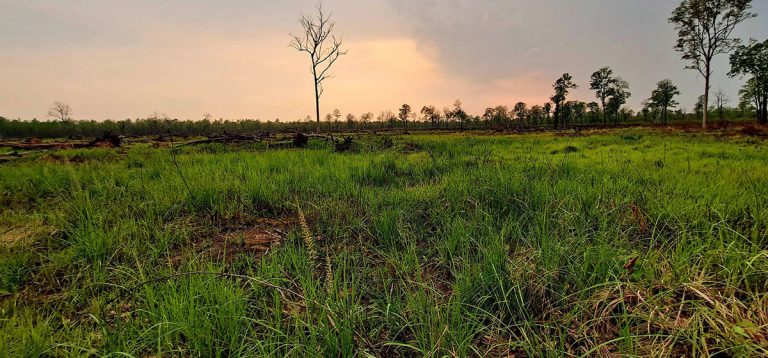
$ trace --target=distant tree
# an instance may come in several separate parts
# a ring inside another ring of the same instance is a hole
[[[210,113],[206,112],[203,116],[203,120],[210,121],[212,121],[214,117]]]
[[[768,40],[763,42],[759,42],[752,40],[749,45],[744,45],[738,46],[730,57],[731,70],[728,74],[732,77],[748,75],[753,77],[747,83],[745,88],[749,91],[750,96],[756,107],[758,122],[764,124],[768,123]]]
[[[513,108],[513,111],[516,123],[519,125],[517,126],[521,125],[527,120],[528,116],[528,111],[527,104],[523,102],[517,102]]]
[[[609,112],[613,115],[615,124],[618,125],[619,121],[619,113],[623,105],[626,104],[627,99],[632,95],[629,91],[629,83],[620,77],[616,77],[607,89],[608,101],[606,105]]]
[[[587,103],[580,101],[574,101],[570,103],[571,111],[571,117],[574,122],[579,123],[583,123],[586,115]]]
[[[540,125],[542,124],[545,117],[545,112],[544,108],[540,105],[536,105],[532,106],[529,112],[529,116],[530,120],[533,124]]]
[[[424,121],[431,123],[434,128],[439,124],[441,117],[439,112],[436,107],[432,105],[423,106],[420,112]]]
[[[399,110],[398,116],[401,121],[403,122],[405,130],[406,129],[407,129],[408,118],[410,117],[411,113],[411,106],[407,104],[403,104]]]
[[[377,117],[377,121],[381,123],[384,123],[391,127],[395,125],[397,118],[397,116],[390,110],[384,110],[386,111],[381,111],[379,115]]]
[[[600,114],[601,108],[599,103],[593,101],[587,104],[587,110],[589,114],[590,118],[590,121],[593,123],[597,122],[600,116]]]
[[[346,120],[348,128],[353,128],[354,126],[355,121],[357,120],[355,115],[351,113],[350,113],[346,115]]]
[[[462,127],[467,123],[470,118],[470,117],[462,107],[463,103],[458,99],[456,99],[454,103],[454,107],[453,112],[454,116],[459,120],[462,125]]]
[[[606,103],[609,96],[608,91],[615,80],[613,77],[613,70],[609,67],[606,66],[593,73],[591,76],[590,85],[590,89],[596,91],[596,96],[600,101],[603,112],[603,123],[607,123],[606,108]]]
[[[642,107],[641,112],[640,110],[639,115],[643,115],[642,116],[643,121],[649,122],[647,121],[652,121],[655,119],[652,115],[655,109],[650,99],[646,100],[642,101],[641,105]]]
[[[553,86],[555,93],[551,98],[552,102],[555,104],[554,117],[554,128],[558,128],[559,122],[560,113],[562,105],[566,99],[570,89],[575,89],[579,87],[572,81],[572,77],[569,73],[565,73],[557,80]]]
[[[717,109],[718,113],[719,120],[723,121],[724,117],[725,106],[729,103],[730,99],[727,95],[722,89],[718,89],[714,94],[715,100],[715,108]]]
[[[654,110],[659,110],[661,118],[663,124],[667,124],[668,120],[668,109],[676,107],[679,103],[674,99],[675,96],[680,95],[679,89],[668,78],[657,83],[657,88],[652,92],[651,97],[648,101],[646,107],[649,107]]]
[[[338,109],[334,109],[334,110],[332,113],[333,117],[335,122],[339,122],[342,116],[342,114],[340,110]]]
[[[545,116],[545,121],[549,122],[551,111],[552,113],[552,104],[549,102],[548,102],[543,105],[543,108]]]
[[[559,114],[560,122],[564,125],[568,125],[571,121],[573,117],[573,102],[571,101],[564,101],[560,108]]]
[[[764,119],[760,119],[765,116],[765,113],[766,95],[764,89],[760,86],[755,78],[750,78],[739,91],[739,97],[740,101],[739,105],[742,110],[742,112],[755,110],[758,123],[764,124],[768,123]]]
[[[751,6],[751,0],[683,0],[673,12],[669,20],[675,27],[678,32],[678,38],[675,49],[682,53],[682,59],[692,62],[687,68],[696,70],[704,77],[705,87],[703,97],[702,127],[706,129],[708,122],[708,112],[709,94],[712,71],[712,60],[716,55],[729,53],[739,43],[738,39],[731,38],[731,34],[736,26],[743,21],[756,15],[750,12]]]
[[[485,122],[487,126],[490,126],[493,120],[493,114],[494,109],[491,107],[487,107],[484,112],[482,116],[483,121]]]
[[[754,99],[751,94],[747,92],[748,90],[747,88],[748,84],[745,84],[743,88],[739,92],[739,99],[738,108],[742,116],[752,115],[752,112],[756,110],[756,108],[753,101]]]
[[[586,111],[586,103],[579,101],[565,101],[561,107],[560,115],[561,121],[564,124],[581,123],[585,117]]]
[[[1,116],[0,117],[0,139],[4,139],[6,135],[10,132],[10,128],[13,126],[10,126],[8,122],[9,122],[5,117]]]
[[[631,108],[627,107],[622,107],[619,113],[621,117],[622,121],[626,122],[627,121],[633,117],[634,117],[635,113],[634,112]]]
[[[509,123],[509,109],[505,106],[498,106],[494,107],[490,107],[485,110],[483,117],[486,122],[490,125],[507,128]]]
[[[458,99],[456,99],[453,105],[453,108],[448,108],[444,109],[446,119],[448,120],[459,121],[462,130],[470,118],[470,117],[464,110],[462,107],[462,102]]]
[[[362,114],[360,118],[361,122],[365,124],[371,122],[373,119],[374,118],[374,114],[370,112],[365,112],[367,113]]]
[[[72,112],[70,105],[65,103],[56,101],[53,106],[49,109],[48,113],[48,117],[50,117],[54,119],[62,122],[66,122],[70,121]]]
[[[700,95],[702,96],[699,96],[694,106],[693,110],[698,119],[699,118],[704,115],[705,109],[705,100],[704,95]]]
[[[309,55],[311,62],[311,71],[313,79],[314,88],[317,126],[317,132],[321,131],[320,122],[320,98],[323,93],[323,82],[332,75],[328,72],[333,65],[341,56],[348,52],[341,49],[342,43],[342,39],[337,39],[333,34],[335,27],[335,22],[331,21],[331,14],[326,14],[323,9],[321,2],[317,7],[317,17],[310,17],[302,15],[300,22],[303,33],[300,35],[292,35],[290,46],[301,52],[305,52]]]

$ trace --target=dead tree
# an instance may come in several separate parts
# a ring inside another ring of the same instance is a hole
[[[721,89],[718,89],[718,91],[714,93],[715,99],[715,104],[719,115],[719,119],[722,121],[724,118],[724,111],[725,107],[728,103],[730,100],[726,93]]]
[[[55,101],[53,107],[48,110],[48,116],[56,120],[64,122],[69,120],[72,112],[71,108],[68,104],[61,102]]]
[[[323,93],[323,81],[331,76],[330,70],[333,65],[341,56],[348,52],[341,49],[342,43],[342,38],[337,39],[333,34],[335,23],[331,21],[331,14],[327,14],[323,11],[322,2],[317,8],[317,17],[310,17],[302,15],[300,22],[303,33],[302,35],[291,35],[292,39],[290,43],[291,47],[301,52],[305,52],[309,55],[311,62],[311,71],[314,85],[317,132],[320,132],[320,98]]]

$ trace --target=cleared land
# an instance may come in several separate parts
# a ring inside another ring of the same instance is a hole
[[[511,135],[446,134],[357,137],[351,150],[338,154],[325,142],[313,140],[307,149],[267,149],[261,144],[183,146],[176,151],[139,143],[120,148],[69,149],[31,154],[0,165],[0,356],[48,355],[63,356],[124,352],[136,356],[483,356],[708,355],[755,356],[768,354],[768,144],[761,136],[674,132],[651,129],[623,129],[612,131]]]

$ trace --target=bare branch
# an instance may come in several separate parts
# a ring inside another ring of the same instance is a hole
[[[48,116],[56,120],[63,121],[61,122],[69,121],[72,113],[71,108],[68,104],[61,102],[55,101],[53,107],[48,110]]]
[[[332,14],[325,11],[321,1],[316,8],[316,17],[310,17],[302,15],[299,21],[303,32],[303,36],[295,35],[291,34],[291,40],[289,46],[300,52],[308,52],[311,63],[310,69],[313,77],[315,93],[316,115],[319,129],[320,121],[319,100],[325,90],[322,85],[323,81],[332,76],[329,72],[338,59],[348,52],[341,49],[343,42],[341,38],[337,39],[333,34],[336,24],[331,20]]]

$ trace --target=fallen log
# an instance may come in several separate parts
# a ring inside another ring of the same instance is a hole
[[[257,142],[265,142],[271,147],[283,147],[289,144],[297,148],[302,148],[306,146],[311,138],[315,138],[327,140],[332,139],[332,137],[314,134],[304,134],[299,132],[291,137],[281,137],[263,134],[259,136],[234,134],[235,135],[226,135],[191,141],[180,144],[177,147],[200,145],[216,143],[221,143],[225,144],[230,143]]]
[[[255,136],[239,135],[228,135],[226,136],[214,137],[210,137],[206,139],[200,140],[196,140],[183,143],[177,146],[179,147],[197,145],[217,143],[232,143],[254,141],[261,141],[265,138]]]
[[[10,153],[0,155],[0,163],[10,162],[11,161],[22,157],[23,155],[22,154],[15,151]]]
[[[103,147],[101,148],[108,147],[120,147],[122,143],[122,139],[121,136],[107,132],[101,138],[97,138],[93,140],[79,148],[86,148]]]
[[[81,141],[61,142],[52,142],[44,143],[38,140],[34,140],[15,142],[4,142],[0,143],[0,147],[9,147],[15,150],[53,150],[68,149],[91,148],[99,147],[103,148],[120,147],[122,143],[122,137],[108,132],[101,137],[96,138],[88,142]]]
[[[40,150],[63,149],[69,149],[76,148],[77,145],[83,145],[86,143],[31,143],[11,142],[1,143],[0,146],[9,147],[15,150]]]

